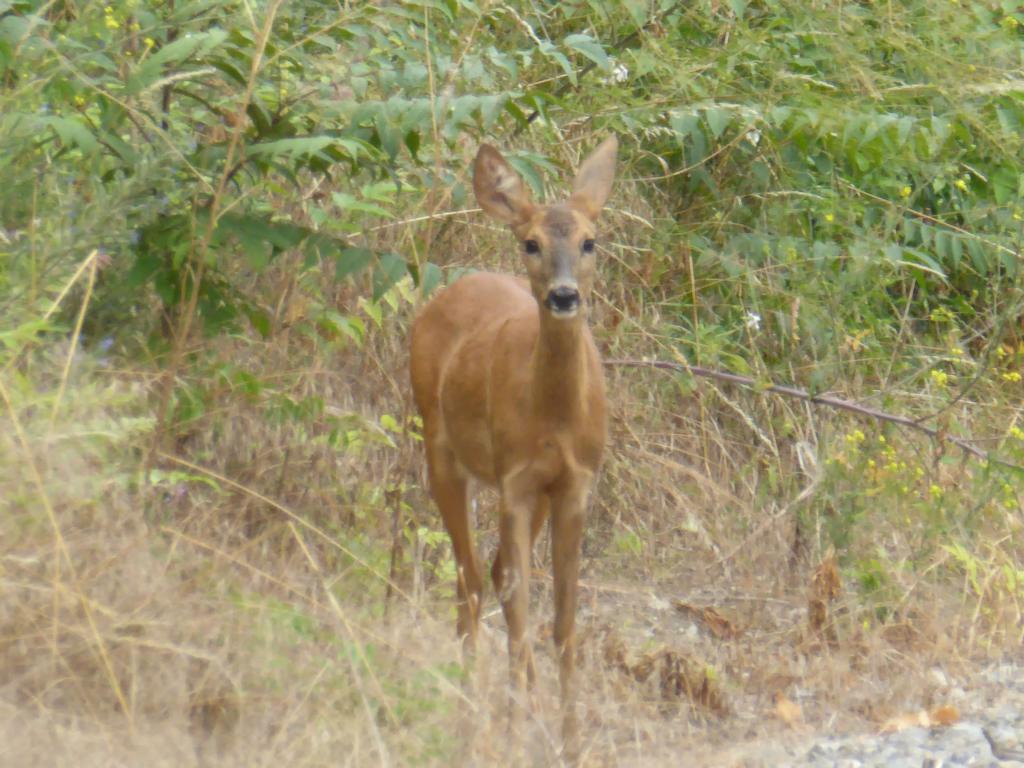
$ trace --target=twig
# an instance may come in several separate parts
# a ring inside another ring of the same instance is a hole
[[[76,321],[59,385],[52,407],[49,422],[49,431],[52,432],[64,396],[75,354],[81,338],[81,331],[94,288],[97,271],[98,259],[98,251],[94,249],[87,260],[90,267],[85,293]]]
[[[798,399],[812,404],[823,405],[909,428],[924,433],[934,440],[951,442],[965,452],[985,461],[1016,469],[1024,469],[1024,467],[995,457],[989,452],[974,446],[971,440],[950,435],[922,424],[910,418],[862,405],[827,394],[812,394],[800,388],[784,385],[764,384],[750,377],[671,361],[630,359],[604,360],[604,365],[618,367],[646,367],[688,373],[698,377],[712,379]]]

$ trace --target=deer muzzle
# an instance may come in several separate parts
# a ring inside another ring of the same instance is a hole
[[[547,308],[557,317],[573,317],[579,309],[581,302],[581,298],[578,286],[561,284],[550,289],[545,301]]]

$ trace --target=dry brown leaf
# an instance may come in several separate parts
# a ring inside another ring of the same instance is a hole
[[[729,708],[717,685],[704,666],[675,651],[665,650],[660,653],[662,664],[660,680],[662,697],[666,700],[678,699],[685,695],[691,701],[719,714],[728,714]]]
[[[721,639],[732,639],[738,637],[742,632],[735,623],[721,614],[718,610],[711,606],[699,607],[678,600],[673,603],[677,611],[689,614],[701,620],[715,637]]]
[[[685,655],[667,648],[643,654],[633,662],[625,641],[614,631],[610,629],[604,633],[602,648],[603,660],[608,667],[615,669],[639,685],[644,684],[653,677],[660,690],[661,700],[670,701],[685,698],[696,704],[720,714],[727,714],[729,709],[717,684],[705,665]]]
[[[908,728],[915,727],[931,727],[931,720],[928,712],[922,710],[915,713],[907,713],[895,716],[887,720],[881,725],[879,729],[881,733],[891,733],[901,731]]]
[[[780,692],[775,693],[775,703],[774,716],[792,728],[802,723],[803,715],[800,705],[790,700]]]
[[[645,654],[642,658],[630,667],[627,667],[627,671],[632,675],[637,682],[643,683],[648,679],[653,671],[660,654]]]
[[[610,632],[605,636],[602,649],[604,661],[608,666],[621,671],[630,672],[629,665],[626,659],[626,648],[624,642],[615,634]]]
[[[709,629],[717,638],[724,639],[732,639],[740,635],[740,629],[731,621],[717,612],[717,610],[710,606],[704,608],[702,612],[702,618]]]
[[[908,713],[890,718],[884,722],[880,728],[881,733],[890,733],[912,727],[920,727],[931,728],[948,726],[959,722],[960,714],[956,707],[948,704],[934,709],[930,712],[923,710],[916,713]]]
[[[700,608],[691,604],[678,600],[673,600],[673,607],[678,611],[682,613],[687,613],[696,616],[700,616]]]
[[[933,727],[938,726],[950,726],[960,721],[960,714],[956,707],[949,705],[944,705],[932,710],[929,716]]]

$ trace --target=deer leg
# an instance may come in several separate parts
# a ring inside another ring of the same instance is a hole
[[[476,552],[471,538],[469,512],[467,501],[467,479],[459,469],[450,449],[431,440],[428,446],[428,469],[430,489],[452,543],[456,569],[458,604],[457,632],[470,654],[474,650],[479,619],[483,584]]]
[[[530,552],[531,552],[538,536],[548,518],[550,507],[550,501],[548,496],[541,494],[534,508],[530,521]],[[501,595],[503,586],[501,551],[499,546],[491,568],[491,574],[496,594]],[[536,669],[532,649],[527,645],[526,652],[526,661],[527,683],[531,688],[536,678]]]
[[[529,601],[529,544],[530,522],[536,503],[530,490],[522,487],[522,476],[503,483],[499,518],[500,598],[507,625],[510,678],[511,687],[510,728],[517,732],[522,721],[523,705],[522,696],[525,690],[526,674],[530,652],[526,637]]]
[[[579,733],[576,714],[575,647],[575,620],[577,604],[578,577],[587,490],[586,486],[568,488],[554,494],[552,506],[552,532],[551,539],[555,611],[553,635],[559,664],[559,677],[561,693],[563,740],[566,756],[571,765],[577,761],[579,752]]]

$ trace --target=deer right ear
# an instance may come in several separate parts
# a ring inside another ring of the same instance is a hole
[[[569,200],[582,210],[592,221],[596,221],[611,191],[614,178],[618,147],[617,138],[613,135],[603,141],[581,165],[575,178],[573,193]]]
[[[473,188],[477,200],[484,211],[497,220],[513,226],[529,219],[534,209],[533,203],[522,179],[509,165],[498,150],[484,143],[479,149],[473,167]]]

